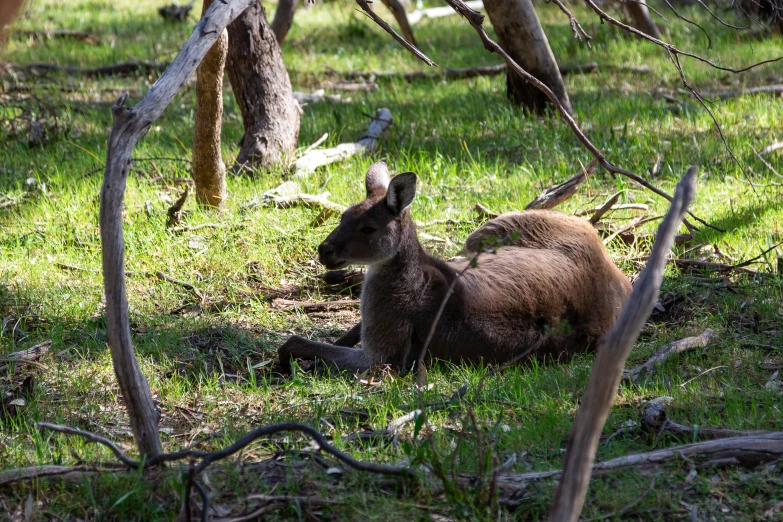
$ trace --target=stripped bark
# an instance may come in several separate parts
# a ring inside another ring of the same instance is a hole
[[[527,71],[550,88],[569,114],[573,112],[562,77],[546,36],[543,30],[530,0],[486,0],[484,4],[501,46],[515,62],[519,64]],[[533,112],[542,113],[551,104],[545,94],[512,71],[507,71],[507,95],[516,104],[525,106]]]
[[[221,153],[221,127],[223,111],[222,89],[223,85],[223,74],[228,46],[228,34],[224,29],[197,69],[195,126],[192,161],[192,174],[195,184],[196,197],[199,204],[212,207],[221,207],[226,199],[227,191],[225,176],[226,170]],[[203,16],[214,0],[203,0],[202,14]]]
[[[322,149],[312,150],[298,159],[294,164],[293,173],[295,178],[300,178],[309,175],[317,168],[349,157],[361,153],[367,153],[373,149],[381,135],[392,123],[392,115],[389,109],[383,108],[377,111],[367,130],[356,143],[344,143],[328,149]]]
[[[288,155],[293,153],[297,145],[300,117],[300,109],[294,97],[288,73],[283,62],[278,42],[267,22],[265,12],[259,0],[255,0],[242,15],[228,27],[229,44],[226,68],[232,88],[243,118],[244,134],[240,144],[240,151],[231,170],[235,171],[259,166],[265,169],[277,165]]]
[[[194,29],[192,34],[170,66],[135,107],[129,108],[123,106],[128,94],[120,97],[112,108],[114,122],[108,144],[105,174],[101,192],[100,225],[106,309],[107,338],[115,370],[139,452],[150,457],[163,453],[158,431],[158,414],[146,379],[142,373],[135,355],[131,337],[125,281],[124,258],[124,242],[122,222],[123,201],[132,152],[139,139],[146,133],[187,80],[192,76],[200,62],[219,37],[225,27],[243,11],[254,0],[235,0],[229,3],[215,2]]]
[[[600,435],[618,389],[627,357],[643,326],[657,301],[664,269],[674,237],[695,194],[696,167],[691,167],[678,186],[669,211],[658,231],[656,241],[646,267],[635,284],[631,296],[621,312],[615,324],[599,345],[591,376],[568,443],[562,478],[558,487],[549,520],[577,522],[583,506]]]
[[[56,465],[44,465],[42,466],[31,466],[0,471],[0,487],[16,483],[53,477],[75,478],[80,480],[84,480],[86,474],[94,473],[103,470],[87,465],[68,466]]]

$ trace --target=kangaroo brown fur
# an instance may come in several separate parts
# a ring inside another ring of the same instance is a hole
[[[457,279],[427,350],[432,357],[449,361],[502,363],[535,346],[534,356],[558,358],[593,348],[613,325],[632,288],[627,278],[613,263],[595,230],[587,221],[554,211],[536,210],[507,213],[486,222],[468,237],[465,250],[468,258],[448,263],[430,256],[420,244],[408,209],[415,196],[417,176],[409,171],[391,179],[386,165],[380,161],[369,168],[366,178],[367,199],[346,209],[339,224],[319,247],[319,261],[331,270],[354,264],[368,265],[361,295],[361,349],[316,342],[293,335],[279,350],[280,363],[287,368],[291,358],[318,358],[342,370],[361,371],[374,365],[389,364],[398,369],[409,370],[417,359],[449,287]],[[356,344],[358,325],[337,344]],[[460,275],[468,263],[475,263]]]

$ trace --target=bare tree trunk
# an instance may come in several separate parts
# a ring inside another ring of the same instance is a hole
[[[485,0],[484,6],[496,32],[499,44],[511,57],[516,62],[551,89],[569,113],[573,112],[558,66],[532,4],[531,0]],[[512,72],[507,72],[507,93],[510,99],[516,103],[527,107],[532,111],[542,113],[549,104],[549,100],[540,90],[524,81],[520,76]]]
[[[221,126],[223,110],[222,92],[223,82],[223,74],[228,46],[228,33],[224,30],[197,69],[195,129],[194,134],[192,172],[197,200],[201,204],[206,206],[221,207],[227,195],[227,190],[225,178],[226,171],[221,154]],[[214,0],[203,0],[202,16],[208,9]]]
[[[139,367],[131,339],[124,271],[123,201],[133,148],[179,91],[228,24],[253,0],[234,0],[230,3],[216,2],[208,11],[194,29],[193,33],[173,62],[137,105],[131,108],[123,107],[128,94],[123,94],[112,108],[113,124],[108,143],[106,165],[100,203],[100,227],[106,308],[107,337],[114,367],[139,451],[143,455],[150,457],[163,453],[158,431],[158,414],[147,382]]]
[[[285,155],[293,153],[297,144],[299,128],[300,109],[294,97],[289,77],[282,59],[278,42],[267,22],[264,10],[260,1],[256,1],[236,20],[228,27],[229,45],[226,69],[243,117],[245,134],[233,170],[254,166],[268,168],[281,162]]]
[[[385,6],[391,11],[401,30],[404,38],[414,45],[417,46],[411,25],[408,20],[406,12],[403,6],[399,0],[382,0]]]
[[[623,4],[632,20],[632,25],[637,29],[652,37],[660,39],[661,34],[656,24],[652,19],[645,0],[623,0]]]
[[[272,20],[271,27],[280,46],[283,42],[292,24],[297,7],[297,0],[279,0],[273,21]]]

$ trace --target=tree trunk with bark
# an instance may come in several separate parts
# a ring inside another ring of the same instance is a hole
[[[223,74],[228,46],[228,33],[224,30],[216,42],[206,55],[197,70],[195,128],[193,144],[193,152],[192,173],[195,184],[196,199],[199,203],[206,206],[221,207],[227,196],[227,190],[225,178],[226,171],[221,154],[221,126],[223,110],[222,92],[223,82]],[[202,16],[212,4],[213,0],[203,0]]]
[[[551,89],[569,113],[573,112],[558,65],[530,0],[484,0],[484,6],[496,32],[499,44],[517,63]],[[528,84],[518,75],[512,72],[507,72],[507,94],[513,102],[527,107],[533,111],[541,114],[550,103],[546,96],[532,85]]]
[[[661,38],[660,30],[652,19],[645,0],[635,0],[631,1],[623,1],[623,4],[632,20],[632,25],[637,29],[652,37],[659,39]]]
[[[255,166],[269,168],[281,162],[285,155],[293,153],[297,144],[299,128],[300,109],[294,97],[289,77],[281,56],[280,48],[274,33],[267,22],[265,11],[259,2],[254,2],[243,14],[228,27],[229,43],[226,69],[243,118],[245,132],[233,170]]]
[[[271,27],[280,46],[283,42],[292,24],[297,7],[297,0],[279,0],[273,21],[272,20]]]

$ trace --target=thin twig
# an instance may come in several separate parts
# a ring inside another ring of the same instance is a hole
[[[395,31],[381,18],[374,12],[370,6],[371,0],[356,0],[356,2],[363,11],[378,25],[388,33],[404,47],[407,49],[418,58],[429,66],[437,67],[437,64],[429,58],[413,44],[409,42]]]
[[[510,68],[526,81],[545,94],[556,108],[563,119],[582,144],[586,147],[602,166],[611,172],[625,176],[658,195],[672,202],[672,196],[654,186],[639,176],[612,164],[605,156],[587,137],[582,131],[574,119],[549,87],[518,65],[508,53],[488,36],[482,26],[484,16],[466,6],[462,0],[445,0],[453,9],[466,18],[479,36],[486,50],[501,56]],[[692,212],[688,211],[689,215],[704,225],[719,231],[725,231],[695,216]],[[659,42],[663,45],[673,47],[659,40],[652,38],[655,42]],[[633,29],[634,33],[639,33],[650,39],[649,37],[640,31]],[[585,0],[592,6],[592,0]]]
[[[591,45],[590,41],[592,38],[583,28],[579,22],[560,0],[547,0],[545,1],[555,3],[558,7],[569,19],[570,24],[575,37],[579,40],[584,41],[587,47],[591,49]]]
[[[84,438],[91,442],[97,443],[109,448],[116,458],[131,469],[139,469],[140,463],[130,458],[116,445],[107,439],[93,433],[66,426],[47,423],[39,423],[35,426],[38,430],[45,429],[66,434],[79,436]]]
[[[637,218],[633,220],[629,223],[612,234],[603,240],[604,245],[608,245],[614,238],[632,230],[644,224],[649,222],[658,220],[663,218],[663,215],[657,215],[659,216],[643,217]]]

